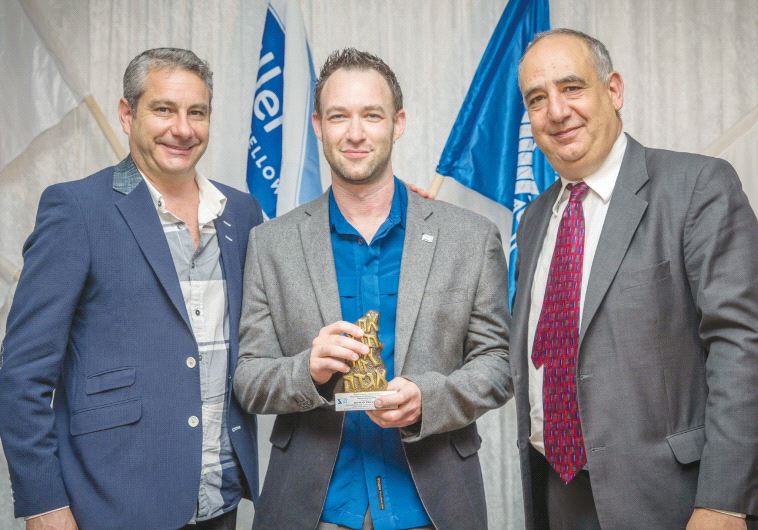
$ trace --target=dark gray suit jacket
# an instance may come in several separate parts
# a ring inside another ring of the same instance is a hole
[[[582,319],[577,372],[579,407],[593,493],[601,526],[605,528],[683,528],[696,505],[752,514],[758,513],[758,223],[733,169],[725,161],[702,156],[645,148],[630,137],[591,270]],[[533,276],[551,212],[561,185],[559,181],[528,207],[520,223],[518,238],[520,257],[512,334],[513,357],[512,364],[519,422],[518,444],[521,456],[527,527],[531,529],[542,514],[540,477],[530,465],[527,336],[528,317]]]
[[[493,224],[480,216],[442,202],[431,202],[409,193],[397,307],[395,346],[395,373],[416,382],[422,393],[422,419],[415,429],[401,430],[405,452],[419,495],[434,525],[440,529],[486,528],[486,510],[481,473],[477,453],[480,443],[474,420],[487,410],[500,406],[511,394],[508,348],[507,271],[499,233]],[[247,411],[278,415],[271,437],[273,448],[262,495],[256,507],[255,528],[316,528],[339,448],[344,414],[334,411],[330,384],[316,389],[309,373],[310,343],[322,327],[341,319],[340,302],[332,253],[328,215],[328,194],[252,231],[246,265],[241,334],[241,354],[235,378],[235,392]]]

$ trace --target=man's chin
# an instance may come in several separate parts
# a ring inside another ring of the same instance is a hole
[[[186,160],[179,164],[180,163],[168,163],[159,165],[160,171],[165,175],[174,178],[182,178],[187,176],[190,174],[194,176],[195,163],[188,163]]]
[[[333,171],[344,181],[351,184],[364,184],[372,182],[376,180],[377,176],[376,172],[360,171],[345,171],[344,168],[337,168],[337,171],[333,167]]]

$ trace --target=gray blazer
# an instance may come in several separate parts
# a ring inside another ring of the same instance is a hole
[[[427,201],[409,192],[406,229],[398,291],[395,345],[395,373],[416,382],[422,393],[422,420],[415,428],[401,429],[406,457],[422,502],[437,529],[486,528],[486,510],[481,473],[477,454],[481,441],[474,422],[483,412],[501,405],[512,395],[508,359],[507,271],[498,228],[481,216],[439,201]],[[318,199],[251,231],[246,265],[239,360],[233,389],[247,411],[262,414],[278,414],[271,437],[272,453],[253,528],[316,528],[340,445],[344,413],[335,413],[332,402],[335,379],[316,389],[309,373],[310,343],[322,327],[342,318],[332,253],[328,215],[328,193]]]
[[[591,270],[580,331],[578,366],[578,398],[590,477],[599,520],[604,528],[684,528],[695,506],[758,514],[758,255],[758,224],[732,167],[721,159],[645,148],[630,137]],[[561,187],[558,182],[529,206],[521,220],[518,237],[520,257],[512,336],[514,356],[512,365],[519,423],[518,445],[521,457],[527,528],[538,527],[544,509],[539,500],[544,491],[542,474],[530,463],[527,330],[532,280],[553,204]]]

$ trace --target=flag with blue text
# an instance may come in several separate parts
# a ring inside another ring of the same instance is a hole
[[[528,204],[556,180],[556,174],[533,140],[530,124],[518,85],[518,63],[525,49],[536,33],[549,29],[549,0],[509,0],[483,55],[440,158],[437,173],[454,179],[511,210],[513,214],[512,236],[510,241],[509,282],[511,302],[515,288],[515,266],[517,258],[516,233],[521,215]]]
[[[247,181],[250,192],[257,198],[266,216],[272,218],[316,197],[322,192],[317,140],[310,124],[310,117],[313,110],[313,90],[315,86],[315,75],[302,17],[298,3],[290,0],[270,0],[268,7],[264,27],[251,122],[251,131],[248,144]]]

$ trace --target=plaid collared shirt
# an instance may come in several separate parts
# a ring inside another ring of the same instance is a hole
[[[198,347],[199,355],[196,363],[199,370],[202,410],[203,448],[198,500],[194,521],[211,519],[231,510],[239,503],[242,493],[242,478],[241,471],[234,455],[226,424],[229,386],[227,377],[230,352],[229,333],[229,319],[225,281],[214,220],[222,214],[226,204],[226,198],[209,180],[198,174],[196,180],[199,190],[198,224],[200,228],[200,243],[196,249],[193,244],[191,234],[185,223],[168,210],[160,192],[145,178],[149,190],[163,227],[180,284],[187,312]],[[188,363],[196,364],[188,358]]]

